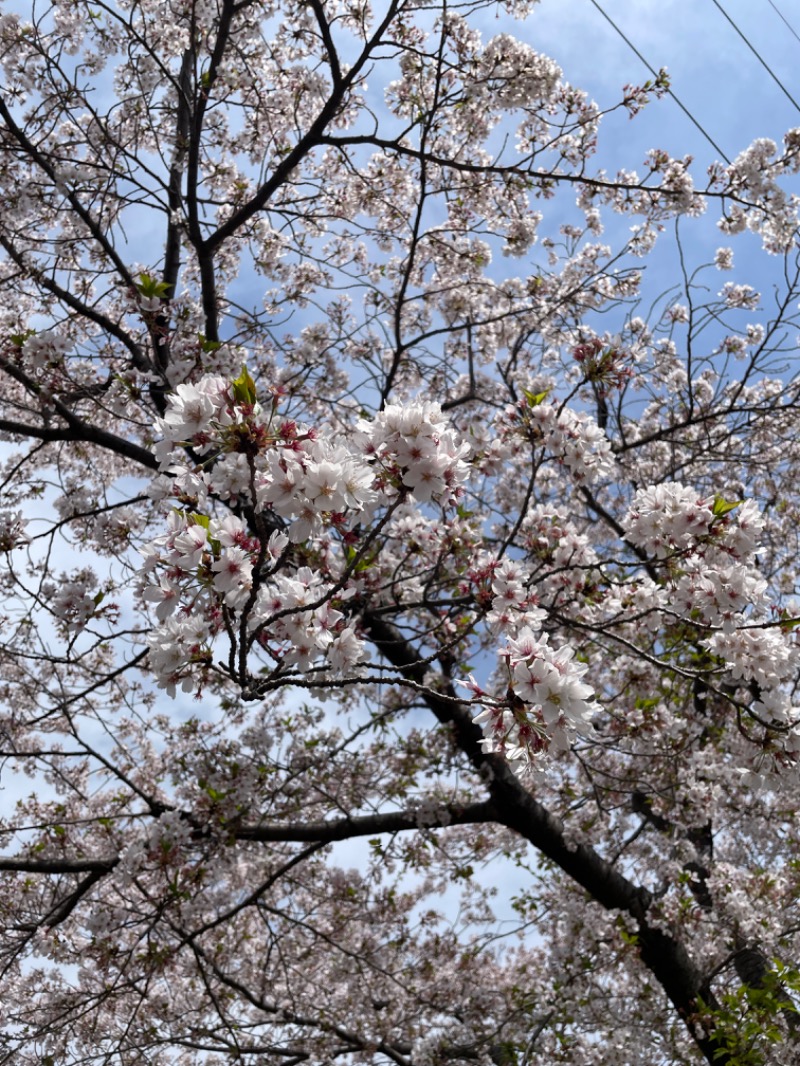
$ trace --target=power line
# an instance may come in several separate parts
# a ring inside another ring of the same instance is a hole
[[[774,73],[752,44],[717,0],[712,0],[712,2],[735,30],[750,50],[756,57],[772,79],[780,88],[784,94],[790,101],[798,112],[800,112],[800,106],[791,95],[783,84]]]
[[[724,151],[719,147],[710,135],[670,88],[668,93],[681,110],[725,162],[729,165],[731,161]],[[593,5],[653,75],[657,78],[658,73],[620,28],[599,4],[597,0],[589,0]]]
[[[800,37],[798,34],[772,0],[766,0],[778,15],[795,38],[800,42]]]

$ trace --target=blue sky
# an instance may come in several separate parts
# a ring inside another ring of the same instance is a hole
[[[769,137],[780,146],[785,131],[800,126],[800,110],[789,100],[719,9],[727,13],[795,100],[800,104],[800,7],[787,0],[604,0],[542,0],[524,23],[508,28],[501,17],[483,16],[481,28],[485,39],[507,29],[559,63],[565,80],[582,89],[605,110],[620,101],[624,84],[640,84],[652,75],[597,8],[601,7],[653,68],[667,67],[673,92],[729,159],[733,159],[756,138]],[[676,157],[691,155],[696,186],[704,187],[707,167],[721,157],[670,96],[650,104],[633,120],[624,110],[604,118],[600,129],[598,153],[590,170],[603,166],[611,175],[619,168],[643,171],[645,152],[658,146]],[[712,201],[704,218],[681,221],[681,235],[690,268],[712,261],[716,248],[729,245],[734,251],[734,272],[704,276],[711,297],[727,281],[751,283],[763,293],[762,308],[771,309],[770,289],[781,284],[783,261],[762,252],[760,240],[750,234],[729,238],[715,227],[720,211]],[[666,234],[656,254],[640,262],[646,268],[645,302],[678,282],[674,241]],[[614,219],[607,209],[603,215],[607,242],[618,249],[635,218]],[[551,232],[564,220],[559,214],[569,200],[542,205],[545,216],[544,232]],[[800,195],[800,176],[788,180],[787,190]],[[620,328],[609,321],[605,328]]]
[[[711,0],[599,0],[601,6],[655,69],[668,67],[674,92],[731,159],[757,136],[779,140],[786,129],[800,125],[799,113]],[[589,0],[542,0],[527,24],[531,43],[561,63],[566,79],[589,92],[601,105],[612,103],[623,83],[639,83],[649,75],[645,67]],[[800,60],[800,44],[775,11],[776,7],[800,34],[800,10],[787,0],[748,0],[719,0],[721,5],[799,103],[800,89],[796,75]],[[613,123],[614,151],[619,150],[621,163],[632,149],[638,161],[644,149],[657,143],[675,155],[690,153],[705,166],[716,153],[671,99],[652,106],[633,123],[623,117]]]

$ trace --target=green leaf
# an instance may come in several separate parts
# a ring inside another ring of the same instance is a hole
[[[249,374],[246,365],[243,364],[241,374],[232,382],[234,395],[235,399],[238,403],[252,405],[256,404],[256,392],[255,383]]]
[[[11,340],[14,345],[21,348],[26,340],[33,336],[35,336],[37,331],[34,329],[29,329],[19,334],[11,334]]]
[[[172,286],[168,283],[161,281],[142,271],[139,275],[140,282],[136,287],[139,293],[146,298],[165,298],[167,294]]]
[[[202,353],[207,354],[215,352],[222,347],[222,342],[208,340],[204,334],[201,333],[197,335],[200,342]]]
[[[716,517],[721,517],[740,506],[743,501],[726,501],[721,495],[716,494],[714,498],[714,503],[712,509],[712,514]]]
[[[538,393],[534,393],[529,390],[523,390],[523,393],[530,407],[539,406],[548,396],[551,390],[550,387],[542,392]]]

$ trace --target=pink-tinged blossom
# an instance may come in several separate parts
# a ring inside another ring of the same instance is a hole
[[[269,467],[268,475],[260,479],[257,488],[257,501],[259,508],[263,509],[268,506],[281,516],[287,518],[292,516],[302,483],[303,473],[301,463],[290,453],[284,455],[273,451],[268,457]]]
[[[0,552],[8,552],[26,543],[29,539],[26,530],[27,524],[20,510],[14,513],[2,511],[0,515]]]
[[[727,306],[731,308],[738,308],[750,310],[757,310],[760,300],[760,294],[749,285],[738,285],[728,281],[725,285],[721,294],[723,297]]]
[[[497,634],[512,635],[524,628],[532,629],[542,623],[546,617],[546,612],[537,607],[539,584],[535,583],[527,567],[520,562],[504,558],[497,566],[493,565],[489,574],[492,601],[492,608],[487,617],[487,622]]]
[[[231,453],[220,457],[214,465],[208,480],[210,490],[221,499],[227,499],[239,497],[247,499],[250,492],[250,485],[252,474],[248,457],[240,453]]]
[[[549,745],[566,750],[572,734],[589,732],[599,707],[592,699],[593,689],[581,680],[588,668],[586,664],[574,662],[574,649],[565,646],[555,650],[549,643],[548,635],[525,627],[501,649],[501,657],[506,660],[509,677],[508,696],[506,702],[478,697],[486,706],[473,720],[484,729],[484,750],[502,753],[514,766],[517,773],[522,774],[535,765]]]
[[[149,650],[148,661],[150,668],[160,687],[164,688],[170,696],[175,696],[178,684],[184,692],[191,692],[197,685],[197,678],[192,668],[194,663],[206,661],[209,641],[211,635],[206,621],[196,616],[173,616],[150,633],[147,641]]]
[[[226,548],[211,564],[211,568],[214,573],[213,584],[215,590],[221,594],[226,605],[233,608],[238,608],[246,601],[251,592],[253,564],[250,555],[241,548],[234,546]]]
[[[660,559],[690,547],[698,538],[708,533],[714,520],[713,501],[700,498],[695,490],[678,483],[671,482],[640,490],[636,494],[632,505],[623,522],[626,540]]]
[[[574,412],[566,408],[560,410],[549,403],[541,403],[530,408],[529,415],[532,424],[542,434],[544,446],[556,459],[567,467],[577,484],[591,484],[608,476],[614,467],[610,443],[596,422],[584,412]]]
[[[72,632],[78,632],[83,629],[89,620],[95,613],[99,603],[95,590],[97,586],[97,577],[92,571],[85,569],[69,575],[63,575],[58,584],[45,583],[42,587],[42,595],[54,616],[66,625],[67,629]]]
[[[337,636],[331,642],[327,650],[327,661],[330,668],[335,675],[345,676],[364,659],[364,641],[358,635],[352,626],[348,626],[339,632]]]
[[[411,403],[404,407],[388,404],[371,423],[362,420],[359,424],[362,449],[366,455],[376,455],[383,466],[399,467],[403,485],[412,491],[419,502],[441,501],[446,503],[459,497],[460,486],[468,479],[469,467],[466,461],[471,452],[468,442],[458,439],[445,418],[438,403]]]
[[[315,510],[319,512],[342,512],[347,505],[344,493],[340,490],[341,476],[341,471],[338,465],[326,460],[309,462],[304,472],[303,483],[303,488],[305,499],[312,504]]]
[[[180,604],[180,586],[161,576],[157,584],[149,584],[145,586],[141,594],[144,601],[156,604],[155,614],[159,621],[164,621]]]
[[[217,541],[223,548],[230,548],[236,545],[240,546],[251,539],[243,520],[236,515],[228,514],[221,520],[211,518],[209,526],[209,531],[211,538]]]
[[[158,424],[164,436],[175,442],[194,437],[196,433],[207,432],[212,428],[211,424],[218,411],[218,407],[213,401],[209,391],[194,385],[179,385],[170,398],[168,410]]]
[[[169,546],[171,550],[171,561],[182,569],[188,571],[196,570],[209,548],[207,532],[203,526],[196,524],[186,526],[183,531],[172,537]]]
[[[788,679],[797,668],[798,660],[798,648],[793,638],[777,628],[740,628],[733,632],[719,632],[703,642],[706,647],[726,662],[733,678],[756,682],[760,687],[769,688]]]
[[[22,353],[25,361],[32,369],[40,370],[50,365],[57,365],[62,363],[65,357],[73,348],[72,342],[62,334],[54,330],[50,330],[41,333],[37,333],[27,338],[22,345]]]
[[[714,264],[718,270],[725,271],[733,269],[733,250],[729,247],[718,248],[715,254]]]
[[[681,617],[695,619],[731,635],[745,624],[745,618],[767,611],[767,583],[752,561],[764,521],[754,501],[746,501],[730,505],[720,498],[701,499],[693,489],[675,483],[668,483],[638,492],[622,525],[627,530],[626,539],[660,560],[679,559],[679,565],[667,566],[663,580],[670,591],[669,606]]]
[[[508,661],[515,693],[524,702],[540,705],[547,724],[552,725],[562,713],[570,724],[578,728],[584,728],[590,720],[588,716],[595,709],[585,702],[594,690],[580,681],[588,668],[586,664],[573,662],[574,650],[565,646],[557,650],[550,647],[548,633],[540,633],[537,638],[529,628],[524,628],[515,639],[510,639],[502,653]]]
[[[287,535],[279,531],[275,531],[270,536],[267,547],[268,555],[272,560],[277,561],[285,550],[289,543],[289,539]]]

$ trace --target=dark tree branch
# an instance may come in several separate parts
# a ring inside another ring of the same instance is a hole
[[[111,871],[120,861],[118,856],[103,858],[71,859],[67,858],[51,859],[35,859],[0,856],[0,871],[48,874],[68,874],[89,872],[102,874]]]
[[[682,1019],[699,1049],[712,1066],[733,1066],[733,1061],[724,1044],[715,1038],[713,1022],[706,1019],[701,1023],[703,1005],[713,1011],[717,1005],[701,971],[691,958],[683,944],[664,931],[649,924],[646,916],[652,897],[647,890],[634,884],[616,870],[590,846],[566,842],[563,824],[525,789],[502,757],[482,751],[482,735],[466,706],[457,704],[452,686],[448,683],[445,700],[429,690],[423,698],[440,722],[452,728],[457,745],[484,776],[500,823],[514,830],[566,873],[604,908],[628,913],[638,923],[637,937],[641,959],[659,982]],[[366,612],[363,618],[364,627],[380,653],[407,677],[421,685],[429,668],[398,629],[384,619]]]
[[[397,5],[395,1],[388,6],[385,15],[361,53],[347,72],[333,88],[330,96],[309,128],[249,201],[237,210],[203,242],[198,251],[211,256],[225,240],[237,233],[244,224],[266,206],[276,191],[286,183],[290,175],[314,147],[329,143],[329,138],[324,136],[324,131],[337,114],[351,86],[361,77],[374,49],[380,42],[396,15]]]
[[[60,428],[45,426],[36,426],[0,418],[0,432],[25,438],[33,438],[47,442],[65,441],[75,443],[86,443],[96,445],[114,453],[133,460],[142,466],[153,471],[158,469],[158,461],[153,453],[142,447],[99,428],[90,426],[72,415],[69,428]]]
[[[423,819],[419,810],[400,811],[349,817],[332,821],[237,827],[233,834],[237,839],[264,842],[301,842],[306,841],[331,842],[384,833],[393,833],[411,830],[477,824],[497,821],[497,813],[492,802],[482,802],[463,807],[445,804],[431,812],[426,811]]]
[[[37,284],[55,296],[65,305],[82,317],[101,327],[104,331],[124,345],[130,353],[134,365],[139,371],[151,372],[150,363],[142,349],[120,325],[101,312],[85,303],[38,268],[32,265],[7,237],[0,235],[0,245],[14,262],[26,273],[34,276]]]

